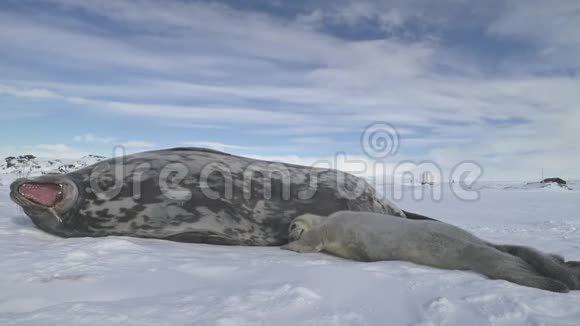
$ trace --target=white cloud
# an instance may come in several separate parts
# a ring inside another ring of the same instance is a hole
[[[71,147],[65,144],[36,144],[38,145],[18,146],[6,146],[0,147],[0,153],[4,153],[4,156],[13,155],[22,155],[29,154],[44,158],[77,159],[92,153],[77,148]]]
[[[297,137],[290,140],[293,142],[301,144],[326,144],[331,143],[333,142],[332,138],[328,137]]]
[[[215,124],[209,124],[189,123],[171,122],[166,124],[168,125],[168,126],[180,128],[193,129],[229,129],[226,127],[221,125]]]
[[[81,135],[75,136],[74,135],[73,139],[75,142],[94,143],[110,144],[115,142],[116,138],[112,137],[102,137],[89,133]]]
[[[59,152],[63,152],[70,151],[70,149],[67,145],[63,144],[38,144],[40,145],[35,145],[33,148],[40,150],[49,151]]]
[[[156,144],[150,142],[140,141],[128,141],[123,143],[122,143],[119,145],[130,149],[148,149],[156,147]]]
[[[511,61],[507,64],[513,65],[520,69],[528,72],[533,71],[541,71],[548,72],[552,69],[567,69],[571,68],[580,69],[580,63],[577,59],[580,55],[580,39],[577,34],[580,29],[580,21],[578,13],[580,9],[580,2],[573,0],[566,0],[551,2],[536,0],[521,2],[511,2],[501,16],[489,26],[489,33],[493,35],[526,41],[536,46],[537,51],[517,58],[519,62]]]
[[[0,84],[0,95],[6,95],[18,97],[29,98],[53,99],[57,99],[62,98],[54,92],[44,89],[24,89],[7,85]]]
[[[567,46],[580,46],[580,41],[577,32],[580,27],[580,21],[577,14],[580,10],[580,2],[572,0],[564,0],[551,3],[539,0],[530,0],[522,3],[516,2],[511,3],[497,21],[493,22],[490,26],[489,31],[496,34],[510,36],[521,37],[538,43]]]
[[[322,27],[327,24],[342,25],[347,25],[353,27],[363,23],[367,23],[374,20],[382,31],[388,32],[402,25],[404,18],[399,10],[395,8],[378,8],[376,3],[357,1],[358,2],[342,3],[333,7],[315,10],[306,14],[302,14],[297,17],[298,22],[318,27]]]
[[[112,149],[115,146],[120,146],[124,147],[128,149],[147,149],[156,147],[155,143],[145,141],[135,140],[122,141],[115,137],[103,137],[99,136],[89,133],[73,137],[74,142],[79,142],[91,144],[102,144],[110,145]]]
[[[111,102],[93,101],[94,106],[107,109],[115,113],[159,119],[167,119],[203,121],[226,121],[244,123],[256,123],[279,124],[297,123],[310,120],[308,115],[289,112],[281,112],[273,110],[258,110],[249,108],[235,107],[222,107],[218,108],[194,106],[162,105],[154,104],[131,103],[123,102]]]
[[[571,166],[578,141],[580,82],[578,78],[555,75],[540,77],[533,72],[570,66],[577,67],[580,49],[577,1],[544,2],[536,1],[506,5],[447,2],[423,6],[415,1],[361,2],[330,5],[329,10],[318,10],[302,16],[295,21],[253,12],[242,12],[222,5],[144,0],[137,4],[127,1],[50,0],[66,13],[82,10],[139,31],[126,37],[114,37],[72,17],[64,23],[57,17],[42,16],[32,20],[15,13],[0,13],[0,38],[3,48],[28,54],[31,61],[51,62],[89,77],[95,72],[124,77],[113,83],[68,81],[57,77],[27,79],[2,76],[0,95],[33,100],[47,100],[72,104],[77,108],[158,121],[164,125],[221,130],[225,126],[235,126],[260,135],[289,136],[297,143],[330,143],[336,134],[347,135],[357,142],[360,130],[374,120],[394,123],[405,138],[401,146],[423,149],[420,159],[437,159],[448,165],[463,157],[483,162],[496,174],[514,173],[531,174],[540,165],[549,165],[555,170],[580,172]],[[488,25],[489,36],[506,41],[517,39],[533,44],[540,50],[497,63],[502,74],[488,75],[485,65],[463,53],[453,52],[426,31],[425,37],[413,39],[406,36],[360,41],[341,39],[324,32],[320,25],[330,22],[355,26],[369,19],[378,21],[386,36],[415,18],[416,30],[442,24],[457,28]],[[80,143],[105,144],[124,143],[136,148],[153,148],[156,144],[85,134],[74,138]],[[256,147],[205,142],[205,147],[252,152]],[[508,120],[513,118],[524,122],[501,129],[486,120]],[[471,7],[464,18],[453,9],[455,5]],[[450,68],[462,74],[447,74],[440,71]],[[29,66],[21,68],[29,76]]]

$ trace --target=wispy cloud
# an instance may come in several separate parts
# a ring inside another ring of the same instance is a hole
[[[120,145],[126,148],[133,149],[137,148],[138,149],[148,149],[156,147],[156,144],[154,143],[142,141],[129,141],[125,142],[120,144]]]
[[[328,137],[296,137],[298,138],[293,138],[291,141],[295,143],[304,144],[326,144],[331,143],[333,142],[332,138]]]
[[[494,0],[483,3],[447,1],[428,3],[417,1],[377,1],[297,3],[290,7],[283,4],[275,11],[256,6],[243,9],[223,3],[145,0],[119,1],[43,0],[46,9],[42,13],[17,3],[0,12],[0,71],[0,100],[12,101],[43,112],[60,112],[73,121],[107,116],[112,121],[125,122],[129,137],[97,136],[113,133],[94,125],[91,134],[77,128],[68,135],[75,147],[91,148],[98,145],[124,144],[137,149],[150,149],[162,144],[180,144],[185,139],[202,139],[189,145],[268,155],[273,143],[290,143],[288,158],[323,156],[340,150],[360,153],[359,138],[362,128],[374,121],[387,121],[397,126],[402,138],[401,158],[436,159],[443,162],[468,157],[490,167],[488,171],[530,174],[542,164],[567,173],[580,173],[571,163],[571,156],[580,154],[573,145],[578,143],[580,68],[577,60],[580,50],[576,1],[514,3]],[[30,144],[44,142],[44,135],[31,134]],[[138,140],[149,139],[150,130],[155,130],[154,142]]]
[[[103,137],[97,136],[93,134],[88,133],[81,135],[75,136],[74,135],[73,140],[77,142],[93,143],[97,143],[110,144],[115,142],[116,138],[112,137]]]
[[[126,140],[124,141],[116,137],[104,137],[96,135],[89,133],[81,135],[76,136],[72,137],[75,142],[87,144],[107,145],[112,149],[116,146],[120,146],[132,151],[136,149],[148,149],[155,148],[157,145],[151,142],[136,140]]]
[[[34,145],[20,146],[4,145],[0,146],[0,155],[4,157],[12,155],[24,155],[29,154],[44,158],[78,159],[91,153],[90,152],[81,150],[78,149],[65,144],[38,144]]]

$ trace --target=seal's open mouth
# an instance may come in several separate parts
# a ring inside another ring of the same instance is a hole
[[[19,194],[25,198],[39,205],[47,207],[53,207],[62,200],[63,196],[63,184],[45,183],[23,183],[18,189]]]

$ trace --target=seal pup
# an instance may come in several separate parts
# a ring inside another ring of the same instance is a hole
[[[341,257],[365,262],[399,260],[444,269],[473,271],[484,275],[491,279],[501,279],[521,285],[557,292],[566,292],[580,288],[579,274],[564,263],[564,259],[560,256],[544,254],[532,248],[522,246],[494,245],[478,238],[470,233],[452,225],[431,221],[415,221],[373,213],[363,212],[341,211],[326,217],[308,214],[296,218],[289,227],[289,238],[294,241],[280,248],[302,253],[326,252]]]
[[[104,161],[64,175],[44,175],[37,178],[16,180],[11,186],[11,197],[41,230],[62,237],[97,237],[114,235],[164,239],[186,242],[231,245],[277,246],[288,242],[288,226],[295,217],[307,213],[326,215],[343,210],[378,212],[405,217],[405,213],[394,204],[379,197],[373,188],[363,179],[336,170],[257,160],[201,148],[176,148],[134,154]],[[410,213],[410,218],[422,219],[427,217]]]

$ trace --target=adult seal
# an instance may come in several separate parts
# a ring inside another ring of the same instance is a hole
[[[378,197],[374,189],[363,179],[334,170],[256,160],[201,148],[175,148],[135,154],[112,159],[63,175],[44,175],[37,178],[16,180],[11,186],[11,197],[41,230],[62,237],[97,237],[113,235],[165,239],[177,241],[213,244],[271,246],[288,243],[288,226],[295,217],[305,214],[327,215],[343,210],[373,212],[425,220],[427,217],[402,211],[397,206]]]
[[[521,285],[557,292],[564,292],[580,289],[578,262],[565,262],[561,256],[546,254],[529,247],[509,245],[494,245],[478,238],[470,233],[449,224],[431,221],[414,221],[397,217],[365,212],[342,211],[325,217],[308,214],[296,218],[289,227],[290,240],[295,240],[281,248],[297,252],[308,253],[324,251],[341,257],[361,261],[387,261],[391,260],[406,261],[442,269],[467,270],[482,274],[492,279],[501,279]]]

